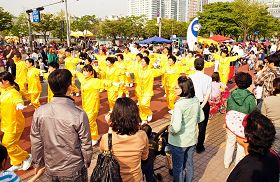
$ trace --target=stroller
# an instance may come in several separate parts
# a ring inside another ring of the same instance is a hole
[[[166,165],[155,168],[154,167],[154,161],[156,158],[156,157],[160,155],[165,156],[168,162],[168,167],[170,176],[172,174],[171,165],[168,159],[168,155],[166,153],[165,149],[167,145],[168,141],[168,125],[164,127],[158,132],[151,132],[151,134],[149,137],[149,133],[147,133],[149,140],[150,151],[148,159],[146,161],[142,161],[142,170],[144,175],[148,168],[144,166],[147,165],[152,165],[152,168],[149,168],[150,172],[152,171],[153,175],[153,180],[148,180],[146,175],[146,181],[148,182],[152,181],[155,182],[159,182],[163,180],[162,175],[159,173],[155,173],[155,171],[160,169],[167,166],[164,166]],[[145,124],[146,125],[142,125],[142,129],[146,131],[145,127],[150,127],[149,125]]]
[[[226,112],[226,108],[227,100],[228,96],[229,98],[230,92],[226,90],[227,91],[222,92],[220,97],[218,98],[211,99],[209,102],[210,106],[209,119],[212,119],[216,113],[220,112],[221,114],[225,114]]]

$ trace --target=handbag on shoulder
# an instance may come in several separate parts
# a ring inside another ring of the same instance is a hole
[[[98,155],[98,157],[96,165],[91,175],[90,182],[122,182],[122,179],[120,175],[120,167],[118,161],[113,157],[111,149],[112,147],[112,133],[108,133],[108,146],[109,150],[102,153]]]

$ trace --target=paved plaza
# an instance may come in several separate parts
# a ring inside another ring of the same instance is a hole
[[[224,168],[223,161],[223,157],[225,148],[226,134],[224,126],[224,115],[218,113],[213,119],[209,121],[207,129],[206,141],[205,145],[206,151],[200,154],[195,153],[194,157],[195,171],[194,182],[225,182],[229,174],[233,167],[233,166],[227,169]],[[154,172],[161,174],[163,178],[163,182],[170,182],[174,179],[169,174],[166,165],[165,156],[157,156],[155,162],[155,168],[161,168]],[[155,132],[159,131],[163,127],[170,121],[170,116],[165,116],[165,117],[150,124]],[[97,157],[99,153],[99,149],[97,145],[94,149],[94,154],[92,160],[91,166],[88,171],[89,171],[89,177],[96,163]],[[29,170],[30,171],[19,176],[25,181],[27,182],[34,173],[34,170]]]

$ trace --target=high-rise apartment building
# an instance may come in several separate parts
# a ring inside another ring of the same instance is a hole
[[[128,14],[129,16],[134,15],[138,16],[143,15],[147,15],[145,16],[149,19],[153,19],[159,16],[163,18],[174,19],[178,21],[188,21],[193,17],[197,16],[197,12],[202,11],[203,5],[207,3],[209,1],[207,0],[128,0]]]
[[[157,17],[158,17],[159,13],[159,1],[161,0],[128,0],[128,16],[133,16],[131,15],[139,16],[144,15],[149,19],[153,19]]]
[[[259,2],[266,4],[268,6],[268,10],[271,14],[273,16],[277,18],[280,18],[280,0],[259,0]]]

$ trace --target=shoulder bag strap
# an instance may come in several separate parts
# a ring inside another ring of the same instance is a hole
[[[108,133],[108,149],[111,153],[112,145],[112,133]]]

